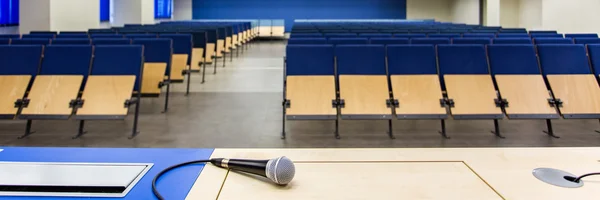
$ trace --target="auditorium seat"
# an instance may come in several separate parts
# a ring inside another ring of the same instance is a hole
[[[60,34],[67,35],[88,35],[88,32],[84,31],[60,31],[59,35]]]
[[[505,106],[505,112],[509,119],[552,119],[559,118],[557,110],[548,103],[548,99],[553,98],[549,94],[543,77],[540,71],[534,46],[530,44],[497,44],[488,46],[488,52],[491,72],[495,78],[499,91],[501,97],[507,100],[509,106]]]
[[[38,38],[26,38],[22,39],[11,39],[11,45],[46,45],[50,44],[51,40],[52,39]]]
[[[495,34],[493,33],[464,33],[463,35],[463,39],[464,38],[478,37],[477,38],[481,37],[494,38],[495,36]]]
[[[22,38],[25,39],[32,38],[47,39],[51,39],[55,38],[55,34],[45,34],[39,33],[41,34],[28,34],[22,35],[21,39]]]
[[[498,33],[497,36],[499,38],[528,38],[530,37],[529,34],[525,33]]]
[[[532,34],[541,34],[539,33],[545,34],[543,33],[550,34],[557,34],[557,31],[553,30],[530,30],[529,33]]]
[[[592,74],[586,53],[585,46],[580,44],[573,44],[569,45],[565,44],[560,45],[554,44],[547,44],[543,45],[537,45],[538,53],[542,71],[547,78],[555,98],[554,102],[561,103],[558,107],[563,118],[568,119],[587,118],[592,119],[596,119],[600,118],[600,88],[595,76]]]
[[[452,40],[452,44],[479,44],[486,45],[491,44],[491,38],[455,38],[453,39]]]
[[[323,34],[319,33],[292,33],[290,37],[291,38],[314,38],[323,37]]]
[[[539,37],[534,39],[535,44],[573,44],[573,40],[570,38],[547,38]]]
[[[172,52],[172,39],[157,38],[159,39],[133,39],[132,44],[143,45],[144,47],[144,62],[141,93],[146,96],[152,96],[157,97],[161,94],[161,89],[165,84],[165,76],[169,77],[170,71]]]
[[[560,34],[544,33],[533,33],[531,34],[530,34],[532,38],[560,38],[564,38],[563,35],[564,34]]]
[[[292,120],[337,120],[337,109],[336,104],[337,100],[336,93],[336,84],[334,60],[334,49],[332,45],[288,45],[286,50],[284,96],[283,109],[284,115],[282,137],[285,138],[285,119]],[[339,137],[338,133],[336,128],[336,137]]]
[[[94,39],[97,38],[124,38],[124,36],[119,34],[90,34],[90,38]]]
[[[390,99],[385,60],[385,47],[382,45],[338,45],[335,49],[337,68],[337,73],[339,77],[339,94],[340,100],[343,100],[345,104],[341,106],[340,113],[342,119],[391,119],[392,115],[392,109],[385,104]]]
[[[17,34],[0,34],[0,38],[4,38],[17,39],[21,38],[21,35]]]
[[[37,74],[40,66],[43,50],[43,46],[39,45],[22,45],[18,46],[0,45],[0,93],[4,95],[0,100],[0,119],[14,119],[17,115],[23,105],[14,105],[18,101],[22,102],[27,100],[25,95],[29,85]]]
[[[94,50],[94,57],[90,74],[82,94],[82,99],[84,103],[76,112],[74,118],[80,120],[98,119],[105,120],[114,120],[118,119],[123,120],[127,116],[129,106],[136,104],[133,128],[131,138],[137,134],[137,122],[139,110],[140,96],[139,92],[142,80],[142,69],[143,47],[140,45],[97,45]],[[137,95],[132,99],[132,94],[135,90]],[[82,136],[82,132],[75,137]]]
[[[366,38],[330,38],[329,41],[329,43],[334,45],[353,44],[368,44],[369,42],[370,41]]]
[[[288,45],[297,44],[328,44],[328,43],[327,39],[323,38],[290,38],[288,41]]]
[[[409,44],[410,42],[411,41],[407,38],[371,38],[370,43],[373,44],[381,44],[385,45],[398,44]]]
[[[52,41],[52,45],[60,44],[61,45],[67,44],[68,45],[73,45],[77,44],[84,45],[90,45],[90,39],[82,38],[58,38],[53,40]]]
[[[358,37],[365,38],[381,38],[392,37],[392,34],[390,33],[360,33]]]
[[[461,34],[455,33],[454,34],[450,33],[444,33],[446,34],[439,33],[441,34],[429,34],[428,37],[431,38],[460,38],[461,36]]]
[[[172,44],[173,52],[171,63],[171,82],[183,82],[184,78],[184,73],[186,70],[188,59],[192,53],[192,36],[189,34],[162,34],[158,36],[161,38],[167,38],[172,40]]]
[[[575,39],[575,44],[600,44],[600,38],[575,38],[574,41]]]
[[[399,106],[394,110],[398,119],[443,119],[447,118],[446,108],[440,105],[440,99],[443,99],[439,78],[437,74],[436,57],[434,45],[387,45],[387,52],[388,70],[390,77],[393,97],[398,100]]]
[[[359,36],[355,33],[323,33],[324,37],[329,38],[356,38]]]
[[[599,76],[600,74],[600,44],[591,44],[587,45],[588,54],[591,64],[593,71],[593,73],[597,76]]]
[[[428,44],[435,45],[446,44],[450,44],[450,39],[446,38],[414,38],[412,39],[411,40],[411,44]]]
[[[575,33],[573,34],[565,34],[565,37],[570,38],[598,38],[598,34],[592,33]]]
[[[502,119],[503,115],[502,110],[494,103],[497,97],[492,78],[488,70],[488,65],[486,51],[483,45],[438,45],[439,72],[442,77],[449,100],[454,103],[449,103],[451,112],[454,119]]]
[[[157,38],[157,35],[155,34],[124,34],[125,38],[135,39],[142,38],[146,39]]]
[[[29,106],[23,109],[19,118],[31,120],[42,119],[68,119],[72,113],[74,108],[78,106],[76,103],[81,89],[89,72],[92,58],[93,49],[91,45],[58,45],[56,46],[47,46],[44,50],[44,58],[38,75],[35,79],[28,96],[30,101]]]
[[[62,34],[56,35],[56,38],[82,38],[86,39],[90,37],[89,36],[88,34],[64,34],[60,33]]]
[[[533,43],[532,39],[528,38],[496,38],[494,39],[493,40],[493,44],[533,44]]]
[[[10,44],[11,40],[10,38],[0,38],[0,45],[6,45]]]
[[[92,39],[92,44],[95,45],[124,45],[131,44],[131,39],[125,38],[95,38],[97,39]]]
[[[410,39],[415,38],[425,38],[428,36],[425,34],[394,34],[394,37],[397,38],[406,38]]]

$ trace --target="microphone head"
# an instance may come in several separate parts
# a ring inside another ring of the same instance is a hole
[[[267,164],[266,170],[266,174],[267,178],[280,185],[285,185],[292,181],[294,177],[295,173],[295,168],[294,164],[291,160],[284,156],[285,157],[281,157],[269,160]]]

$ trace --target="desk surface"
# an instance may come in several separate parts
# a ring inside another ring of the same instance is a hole
[[[415,149],[406,149],[216,149],[211,157],[266,159],[285,155],[296,163],[296,175],[292,183],[283,187],[279,187],[257,178],[209,166],[204,169],[187,197],[188,200],[197,199],[351,199],[411,199],[586,199],[596,199],[600,193],[600,177],[586,177],[584,187],[575,189],[560,188],[538,181],[532,174],[533,169],[541,167],[552,167],[578,174],[600,171],[600,148],[497,148]]]

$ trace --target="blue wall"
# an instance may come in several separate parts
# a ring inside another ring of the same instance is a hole
[[[406,0],[193,0],[193,19],[285,19],[286,32],[290,32],[294,19],[406,19]]]

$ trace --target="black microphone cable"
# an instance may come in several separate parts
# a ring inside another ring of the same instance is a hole
[[[585,174],[578,177],[572,177],[570,176],[564,178],[566,179],[573,182],[579,183],[582,178],[590,176],[600,175],[600,173],[587,173],[589,174]]]
[[[196,161],[192,161],[186,162],[171,166],[163,170],[157,174],[154,178],[152,182],[152,190],[154,195],[160,200],[164,200],[164,198],[158,191],[156,185],[157,180],[164,174],[169,171],[173,170],[173,169],[188,165],[192,164],[203,163],[207,163],[212,161],[210,160],[194,160]]]

